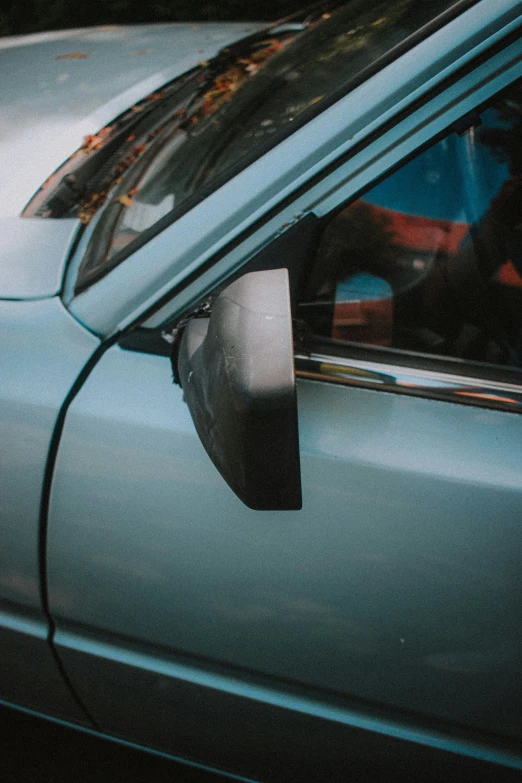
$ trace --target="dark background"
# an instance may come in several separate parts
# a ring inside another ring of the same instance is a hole
[[[227,783],[230,778],[171,760],[167,758],[143,752],[137,748],[123,745],[44,720],[0,705],[0,783]]]
[[[241,21],[246,20],[267,21],[276,20],[311,4],[309,0],[246,0],[215,0],[196,2],[187,0],[4,0],[0,4],[0,35],[4,36],[50,30],[111,24],[126,24],[185,21]]]

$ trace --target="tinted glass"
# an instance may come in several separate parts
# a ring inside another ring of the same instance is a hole
[[[485,110],[470,119],[469,127],[460,133],[453,132],[406,164],[336,215],[323,234],[306,298],[300,310],[315,332],[337,339],[520,367],[522,362],[522,95],[520,81]]]
[[[217,75],[154,136],[148,128],[147,139],[135,139],[139,154],[111,199],[111,203],[82,265],[77,289],[112,268],[114,255],[171,212],[174,218],[186,203],[257,157],[334,99],[363,78],[368,68],[378,69],[381,58],[402,44],[421,28],[455,3],[450,0],[383,0],[373,3],[354,0],[344,6],[313,19],[304,32],[293,30],[273,33],[233,60]]]

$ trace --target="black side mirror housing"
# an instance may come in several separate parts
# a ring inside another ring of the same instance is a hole
[[[237,496],[250,508],[261,510],[296,510],[302,508],[297,412],[288,272],[285,268],[245,274],[222,291],[213,303],[211,317],[190,319],[181,338],[178,357],[178,374],[198,435],[214,464]]]

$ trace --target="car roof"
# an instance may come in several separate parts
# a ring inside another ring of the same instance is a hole
[[[164,84],[203,61],[215,56],[220,49],[264,27],[261,23],[169,23],[165,24],[122,26],[116,25],[0,38],[0,70],[2,74],[2,111],[0,117],[0,216],[18,216],[29,199],[50,174],[81,145],[85,136],[96,133],[119,114]]]

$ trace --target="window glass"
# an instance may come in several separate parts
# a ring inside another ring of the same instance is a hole
[[[460,126],[347,206],[330,221],[322,236],[300,314],[316,333],[336,339],[520,367],[522,360],[522,90],[520,80],[485,110],[467,118]]]
[[[159,93],[156,126],[148,122],[131,134],[133,147],[112,167],[108,166],[109,176],[82,196],[80,215],[86,223],[111,192],[111,200],[80,268],[77,291],[111,269],[117,262],[114,257],[167,215],[212,188],[231,171],[238,170],[265,152],[361,79],[367,69],[379,69],[381,58],[407,47],[409,38],[455,4],[455,0],[433,0],[429,3],[415,0],[381,0],[371,3],[360,0],[352,1],[324,13],[312,12],[301,30],[290,25],[286,31],[262,36],[244,50],[215,60],[198,77],[201,81],[188,100],[184,92],[176,105],[176,92],[167,100],[165,116],[161,114],[163,99]]]

